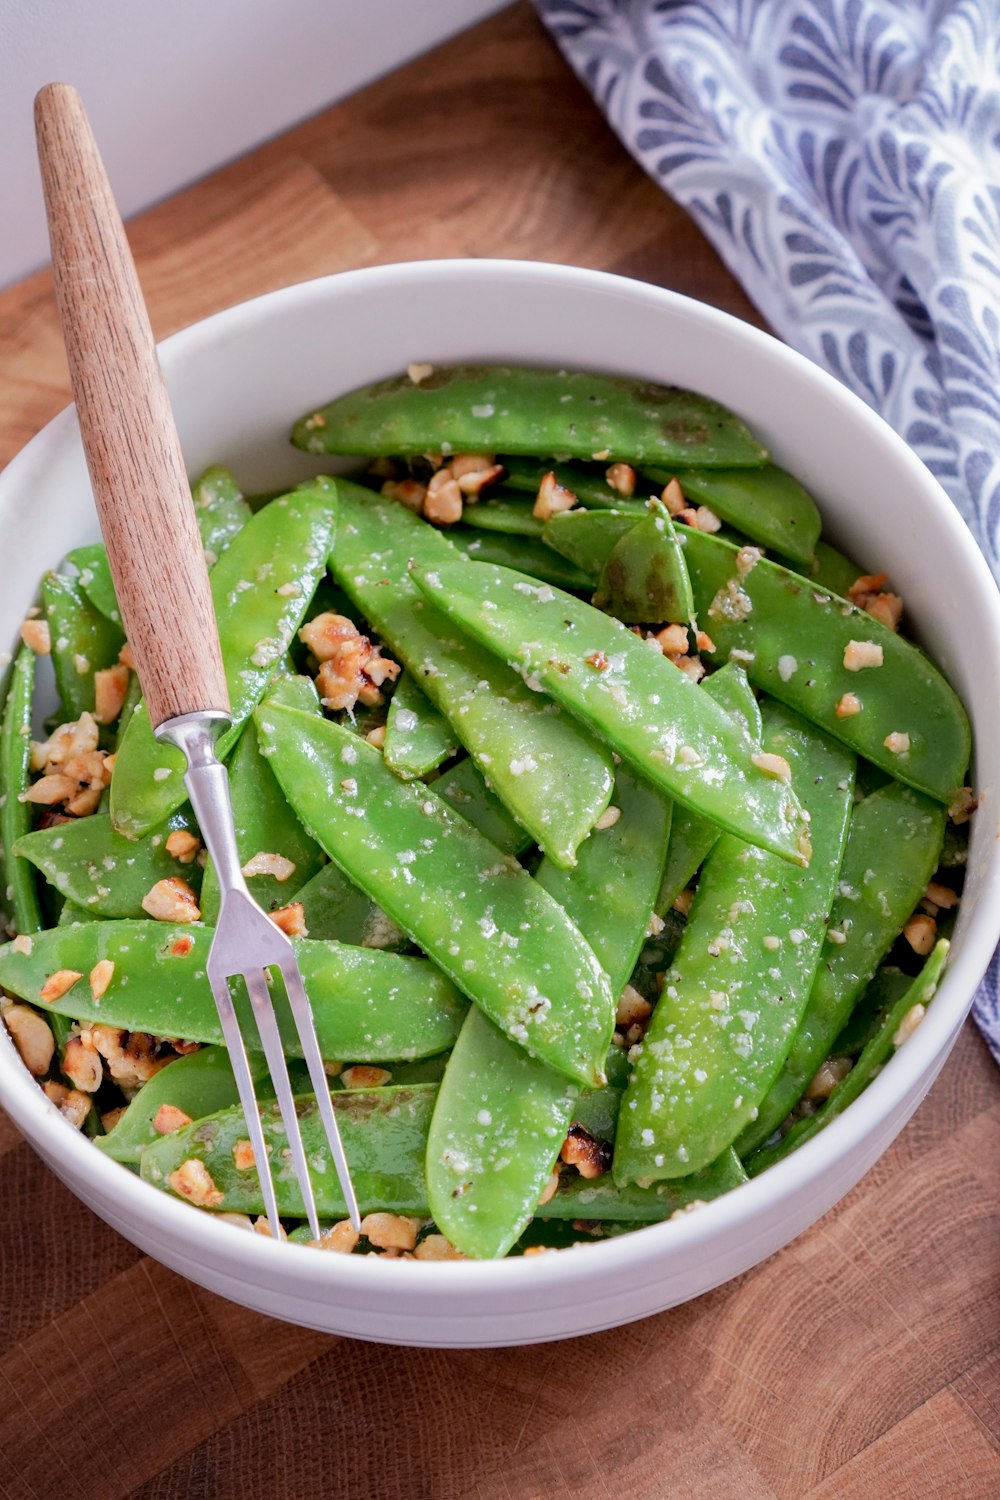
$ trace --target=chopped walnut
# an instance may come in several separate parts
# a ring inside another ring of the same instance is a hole
[[[43,1076],[51,1065],[55,1045],[52,1031],[44,1017],[27,1005],[13,1004],[0,1012],[23,1063],[30,1073],[37,1077]]]
[[[775,779],[790,781],[792,773],[790,764],[783,756],[770,752],[761,752],[750,757],[751,762],[754,766],[765,774]]]
[[[201,847],[199,838],[186,829],[174,829],[168,834],[165,845],[166,853],[182,864],[188,864],[194,861]]]
[[[927,955],[934,945],[937,930],[935,919],[926,914],[922,913],[911,917],[905,925],[903,931],[903,935],[914,952],[921,956]]]
[[[684,655],[671,658],[674,665],[697,684],[705,676],[706,670],[699,656],[695,655]]]
[[[141,907],[150,916],[160,921],[176,923],[198,922],[201,915],[195,891],[180,877],[167,877],[154,885],[141,900]]]
[[[915,1032],[926,1014],[926,1006],[918,1002],[907,1011],[893,1037],[893,1045],[896,1050],[903,1045]]]
[[[610,665],[608,658],[602,651],[595,651],[588,654],[584,659],[586,664],[596,671],[601,672],[605,671]]]
[[[46,979],[39,993],[41,1000],[50,1002],[60,998],[67,993],[82,976],[82,972],[66,969],[62,969],[55,972]]]
[[[493,456],[484,454],[462,453],[454,456],[448,466],[451,476],[456,480],[463,495],[471,502],[478,498],[483,489],[497,482],[504,474],[504,468],[495,462]]]
[[[957,825],[961,825],[967,822],[978,807],[978,800],[974,795],[971,787],[964,786],[959,789],[947,810],[950,820]]]
[[[620,819],[621,815],[621,809],[615,806],[609,806],[600,816],[597,820],[594,826],[596,830],[603,831],[614,827]]]
[[[607,1143],[598,1141],[579,1125],[571,1124],[560,1152],[561,1159],[568,1164],[575,1165],[580,1175],[586,1178],[595,1178],[604,1174],[611,1165],[611,1147]]]
[[[283,855],[267,852],[258,852],[242,866],[242,873],[247,879],[259,876],[270,876],[280,883],[287,881],[295,872],[296,864]]]
[[[103,1068],[101,1059],[88,1035],[73,1035],[66,1043],[63,1056],[62,1070],[78,1090],[91,1094],[97,1091],[103,1081]]]
[[[119,663],[95,672],[95,705],[94,718],[98,724],[112,724],[119,718],[124,704],[128,688],[130,675],[129,668],[123,664]]]
[[[51,651],[51,639],[49,623],[42,619],[28,618],[22,624],[20,631],[22,642],[37,655],[48,655]]]
[[[457,1260],[466,1259],[463,1253],[455,1248],[443,1234],[430,1234],[418,1243],[413,1253],[414,1259],[428,1261]]]
[[[111,1077],[128,1095],[169,1064],[170,1058],[158,1058],[159,1040],[148,1034],[97,1023],[80,1034],[95,1047],[107,1064]]]
[[[689,637],[687,628],[679,624],[671,624],[657,632],[654,638],[659,644],[663,653],[668,656],[674,657],[687,655],[689,647]]]
[[[115,963],[107,959],[102,959],[92,968],[88,977],[92,996],[95,1001],[99,1001],[107,991],[115,972]]]
[[[376,748],[381,749],[383,748],[386,736],[386,725],[382,724],[367,733],[365,737],[367,742]]]
[[[460,486],[447,469],[441,469],[434,474],[429,482],[423,503],[423,516],[434,524],[449,525],[461,520],[463,509],[463,496]]]
[[[361,1222],[361,1232],[375,1247],[386,1250],[407,1250],[412,1251],[415,1247],[419,1220],[385,1212],[376,1212],[366,1216]]]
[[[904,732],[893,732],[886,736],[883,742],[884,747],[893,754],[902,755],[908,753],[911,747],[910,736]]]
[[[309,935],[305,920],[305,911],[303,903],[295,901],[269,913],[270,919],[286,936],[303,938]]]
[[[303,626],[298,634],[321,663],[316,683],[323,705],[333,711],[352,710],[358,701],[373,706],[384,701],[378,687],[385,680],[395,680],[401,669],[397,663],[381,656],[381,648],[372,644],[347,617],[326,611]]]
[[[652,1013],[653,1007],[631,984],[626,984],[619,999],[616,1014],[616,1026],[627,1028],[638,1022],[646,1021]]]
[[[328,1230],[322,1233],[319,1240],[312,1242],[317,1248],[327,1251],[344,1254],[349,1254],[353,1252],[358,1243],[359,1235],[348,1219],[335,1224]]]
[[[51,1081],[43,1084],[43,1090],[47,1097],[58,1109],[61,1115],[76,1129],[81,1129],[92,1108],[92,1101],[88,1094],[75,1089],[71,1090],[59,1083]]]
[[[127,640],[118,654],[118,662],[132,670],[136,670],[136,666],[133,652]]]
[[[235,1169],[242,1172],[255,1168],[256,1160],[253,1144],[247,1139],[241,1139],[234,1144],[233,1151],[233,1158]]]
[[[699,630],[696,633],[696,644],[698,651],[705,651],[711,653],[715,652],[716,646],[711,637],[705,631]]]
[[[559,1186],[560,1180],[560,1175],[558,1167],[554,1167],[550,1175],[539,1199],[538,1207],[541,1207],[548,1203],[554,1196]]]
[[[574,492],[559,482],[554,471],[548,471],[542,478],[531,513],[537,518],[546,522],[556,515],[574,508],[578,503],[578,498]]]
[[[699,505],[695,511],[693,524],[698,531],[705,533],[717,533],[721,528],[722,522],[715,512],[705,505]]]
[[[171,945],[169,950],[172,956],[179,957],[187,957],[193,949],[194,941],[189,935],[185,934],[176,938]]]
[[[856,715],[861,712],[862,705],[856,694],[848,692],[843,694],[836,705],[835,712],[839,719]]]
[[[101,1113],[101,1123],[105,1133],[110,1133],[118,1124],[126,1112],[126,1106],[119,1106]]]
[[[99,729],[95,717],[86,711],[76,720],[61,724],[53,731],[48,740],[40,744],[36,742],[32,744],[32,769],[38,770],[62,767],[67,762],[97,751],[99,743]]]
[[[852,1069],[853,1063],[851,1059],[846,1057],[836,1057],[827,1059],[816,1073],[805,1091],[805,1098],[811,1100],[825,1100]]]
[[[434,368],[433,364],[425,362],[410,363],[407,367],[407,374],[412,383],[418,385],[423,381],[429,378],[434,373]]]
[[[376,1088],[386,1085],[391,1081],[392,1075],[390,1071],[376,1066],[368,1065],[355,1065],[343,1070],[340,1076],[345,1087],[352,1090]]]
[[[669,513],[675,517],[686,509],[686,502],[680,482],[674,476],[663,489],[661,498]]]
[[[152,1121],[152,1127],[159,1135],[166,1135],[174,1132],[192,1123],[192,1117],[177,1106],[165,1102],[159,1108]]]
[[[672,904],[674,910],[678,911],[682,915],[687,916],[689,913],[694,900],[694,891],[690,889],[685,889],[679,893]]]
[[[32,742],[30,760],[31,768],[45,773],[20,796],[22,801],[48,806],[64,802],[68,813],[84,817],[97,809],[103,789],[111,782],[112,758],[97,748],[99,732],[94,716],[84,711],[79,720],[60,725],[46,742]]]
[[[606,470],[605,479],[610,488],[625,498],[632,497],[636,488],[637,476],[635,469],[629,464],[622,462],[616,462]]]
[[[253,1232],[265,1237],[274,1238],[269,1221],[265,1215],[261,1215],[254,1220],[252,1226]],[[288,1234],[283,1225],[279,1225],[279,1232],[278,1237],[279,1241],[286,1241],[288,1238]]]
[[[173,1191],[199,1207],[215,1207],[223,1201],[225,1195],[215,1184],[203,1162],[193,1158],[187,1160],[178,1168],[168,1175],[167,1182]]]
[[[843,664],[846,670],[856,672],[861,670],[882,667],[884,654],[882,646],[878,643],[864,640],[850,640],[845,648],[843,656]]]
[[[381,487],[381,495],[402,504],[406,508],[416,514],[421,512],[427,488],[425,484],[413,478],[407,478],[402,480],[387,480]]]
[[[960,897],[954,890],[938,882],[932,881],[927,886],[925,892],[925,898],[941,909],[950,909],[959,904]]]

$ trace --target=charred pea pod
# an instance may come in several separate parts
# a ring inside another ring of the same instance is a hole
[[[625,623],[666,622],[688,624],[694,617],[693,597],[682,550],[668,512],[659,502],[651,501],[649,514],[639,521],[614,544],[604,564],[592,603]]]

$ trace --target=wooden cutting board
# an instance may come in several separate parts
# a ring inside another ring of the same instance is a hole
[[[682,1497],[686,1500],[868,1500],[882,1496],[977,1500],[1000,1496],[1000,1078],[977,1034],[968,1026],[934,1090],[892,1149],[837,1209],[771,1261],[695,1303],[623,1329],[557,1345],[487,1352],[406,1351],[331,1338],[268,1321],[198,1289],[143,1256],[75,1201],[0,1116],[0,1492],[4,1500],[215,1500],[317,1496],[354,1500],[562,1500],[572,1497]],[[761,321],[695,226],[630,161],[525,4],[516,6],[137,219],[130,228],[157,335],[279,285],[357,265],[434,256],[496,255],[564,261],[622,272],[694,295],[752,321]],[[0,462],[6,462],[69,398],[49,275],[43,272],[0,295]]]

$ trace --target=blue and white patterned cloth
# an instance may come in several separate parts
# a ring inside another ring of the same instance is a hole
[[[996,0],[536,0],[539,10],[566,56],[638,162],[691,214],[774,328],[790,344],[833,373],[884,417],[938,476],[997,574],[1000,570],[1000,3]],[[996,958],[976,1000],[975,1017],[1000,1063],[1000,998]]]

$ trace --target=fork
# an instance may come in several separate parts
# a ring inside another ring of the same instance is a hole
[[[269,992],[268,971],[279,971],[351,1222],[359,1230],[360,1219],[308,999],[291,943],[254,900],[241,873],[226,770],[215,753],[219,735],[230,723],[229,698],[207,572],[176,427],[158,361],[149,320],[124,228],[79,95],[69,84],[45,85],[35,100],[35,120],[57,299],[83,444],[120,609],[155,733],[187,757],[186,785],[203,840],[218,876],[222,904],[206,967],[254,1153],[271,1234],[280,1238],[278,1207],[258,1103],[231,985],[242,978],[270,1075],[312,1236],[320,1238],[317,1208],[275,1010]]]

